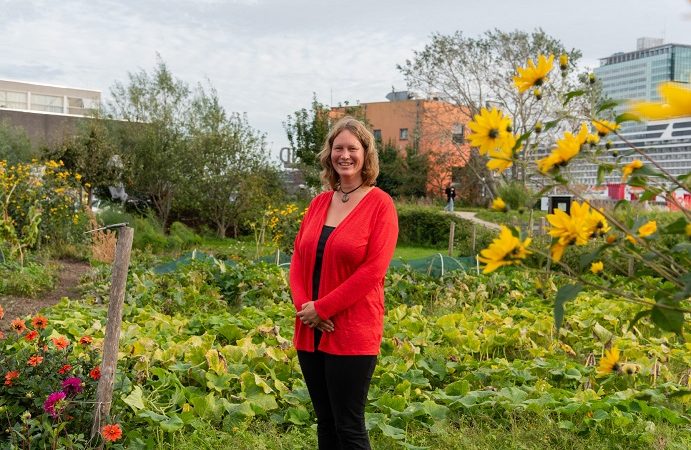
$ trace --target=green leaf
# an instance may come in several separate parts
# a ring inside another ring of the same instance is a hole
[[[609,164],[601,164],[598,166],[597,175],[597,184],[600,185],[604,182],[606,176],[613,171],[614,167],[613,165]]]
[[[660,233],[667,234],[685,234],[685,229],[687,222],[684,217],[680,217],[680,218],[664,227]]]
[[[297,425],[306,425],[310,423],[310,415],[305,407],[299,406],[301,407],[292,407],[288,409],[284,417],[285,421]]]
[[[566,92],[564,103],[563,101],[563,106],[566,106],[573,98],[581,96],[585,94],[585,90],[574,90],[576,91],[571,91],[567,93]]]
[[[596,112],[599,113],[604,110],[613,108],[620,104],[624,103],[623,102],[622,100],[607,100],[603,102],[597,107]]]
[[[166,432],[174,432],[179,430],[183,428],[184,424],[181,418],[176,415],[172,415],[174,416],[168,417],[159,423],[162,430]]]
[[[143,392],[140,386],[134,386],[134,387],[131,393],[125,397],[121,399],[128,405],[136,412],[145,409],[143,398]]]
[[[644,193],[640,196],[639,201],[646,201],[651,200],[657,197],[662,191],[663,190],[658,188],[652,187],[648,187]]]
[[[449,409],[447,406],[436,404],[433,400],[428,400],[423,402],[424,410],[431,418],[438,422],[439,421],[445,420]]]
[[[669,309],[661,305],[668,305],[668,302],[659,302],[652,308],[651,317],[654,324],[663,330],[673,332],[681,336],[684,320],[684,313],[680,311]]]
[[[616,116],[615,121],[618,124],[629,121],[640,122],[640,118],[637,115],[629,113],[623,113]]]
[[[401,440],[405,438],[405,430],[395,427],[389,425],[384,423],[378,423],[377,425],[384,435],[393,439],[397,440]]]
[[[582,270],[588,267],[602,252],[606,248],[611,246],[607,244],[603,244],[596,249],[590,253],[581,255],[579,263],[580,269]]]
[[[558,331],[560,327],[561,327],[564,315],[564,303],[575,298],[583,289],[583,285],[579,283],[575,284],[570,284],[562,286],[558,291],[555,298],[554,315],[555,324]]]
[[[544,124],[543,132],[544,132],[548,131],[556,126],[559,122],[559,120],[551,120],[553,121],[549,121]]]
[[[637,313],[632,319],[629,323],[627,327],[627,331],[629,331],[635,326],[637,322],[641,320],[642,318],[651,314],[652,310],[642,310]]]
[[[691,258],[691,243],[687,242],[681,242],[672,247],[671,252],[674,253],[682,254],[686,254],[685,256]]]

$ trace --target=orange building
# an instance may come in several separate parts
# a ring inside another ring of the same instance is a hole
[[[406,152],[408,148],[416,148],[420,153],[428,156],[430,164],[427,186],[428,192],[432,195],[443,195],[444,189],[452,180],[453,168],[464,166],[470,153],[470,148],[466,141],[466,124],[469,120],[467,110],[437,99],[413,99],[405,92],[391,92],[387,97],[391,101],[383,102],[362,103],[355,107],[332,107],[332,117],[337,118],[354,109],[365,117],[376,139],[382,143],[392,143],[401,152]]]

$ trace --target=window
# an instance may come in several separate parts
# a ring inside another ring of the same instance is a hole
[[[464,142],[464,124],[454,124],[454,125],[452,129],[452,142],[455,144],[463,144]]]
[[[61,113],[63,112],[63,97],[57,96],[36,94],[32,94],[31,99],[31,109],[41,111]]]
[[[4,91],[0,91],[0,108],[21,109],[27,109],[27,94],[23,92]]]
[[[400,129],[399,138],[401,140],[407,140],[408,138],[408,129],[406,128],[402,128]]]
[[[382,141],[382,134],[380,129],[374,129],[373,132],[373,134],[375,141],[380,142]]]

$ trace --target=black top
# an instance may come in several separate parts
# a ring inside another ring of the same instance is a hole
[[[336,229],[333,227],[324,225],[318,242],[312,280],[312,300],[316,301],[318,298],[321,271],[324,249],[327,241],[332,232]],[[317,348],[321,337],[322,332],[315,328],[315,352]]]

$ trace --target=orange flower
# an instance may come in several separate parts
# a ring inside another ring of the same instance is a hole
[[[5,374],[5,380],[4,384],[7,386],[12,386],[12,381],[15,379],[19,377],[20,373],[17,371],[10,371]]]
[[[1,330],[0,332],[0,340],[5,339],[5,336],[3,332]]]
[[[100,366],[96,366],[98,367],[94,367],[89,373],[89,376],[94,380],[99,380],[101,376],[101,373]]]
[[[4,316],[4,310],[2,306],[0,304],[0,320],[2,320]]]
[[[66,364],[62,366],[58,371],[59,374],[64,374],[69,372],[72,368],[73,367],[69,364]]]
[[[110,425],[106,425],[102,428],[101,433],[106,441],[113,442],[119,440],[122,436],[122,430],[119,424],[114,424]]]
[[[62,350],[66,349],[70,344],[69,340],[63,336],[59,336],[59,337],[51,339],[54,345],[57,349]]]
[[[11,322],[11,328],[15,330],[18,334],[22,334],[27,329],[24,320],[19,319],[18,317]]]
[[[25,335],[25,339],[30,342],[36,339],[39,335],[39,333],[35,330],[31,330]]]
[[[43,362],[43,357],[36,355],[32,355],[27,362],[27,364],[33,367],[35,367]]]
[[[93,340],[94,339],[90,336],[84,336],[80,338],[79,343],[80,345],[85,346],[92,344]]]
[[[39,316],[35,316],[32,320],[32,324],[35,329],[44,329],[47,327],[48,321],[44,316],[37,315]]]

